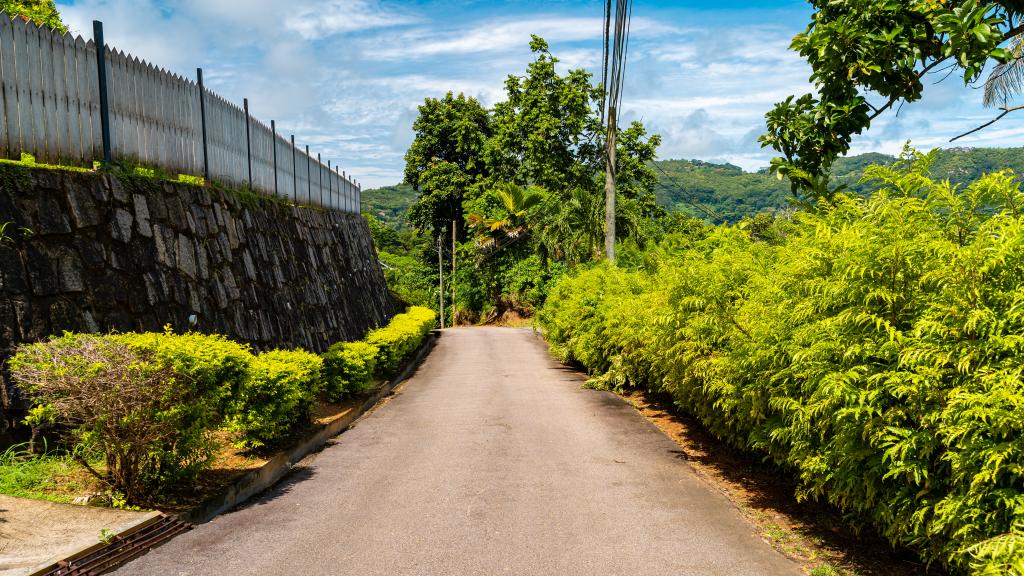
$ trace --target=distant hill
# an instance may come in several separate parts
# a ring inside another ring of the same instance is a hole
[[[687,213],[696,217],[732,222],[765,210],[788,207],[791,194],[789,183],[768,174],[767,169],[752,173],[730,164],[716,164],[699,161],[677,160],[662,160],[654,163],[659,177],[657,195],[659,204],[667,209]],[[931,173],[937,179],[948,179],[955,184],[973,181],[985,173],[1008,169],[1024,175],[1024,148],[952,148],[941,151]],[[874,164],[888,165],[896,161],[894,156],[877,153],[867,153],[837,160],[833,168],[833,177],[836,182],[846,184],[852,190],[859,193],[868,193],[873,185],[861,182],[865,167]],[[709,218],[695,203],[719,217]]]
[[[396,229],[404,229],[407,225],[404,218],[405,213],[416,200],[416,194],[411,185],[405,184],[392,185],[380,188],[363,190],[361,195],[363,212],[373,215],[389,226]]]
[[[756,172],[746,172],[732,164],[718,164],[694,160],[661,160],[654,163],[659,180],[656,191],[658,203],[667,209],[711,220],[734,222],[762,211],[786,208],[791,195],[789,183],[768,174],[767,169]],[[949,179],[955,183],[970,182],[985,173],[1008,169],[1024,175],[1024,148],[950,148],[942,151],[933,169],[933,176],[939,179]],[[405,227],[404,213],[415,200],[415,193],[409,185],[401,184],[382,188],[365,190],[362,194],[364,211],[373,214],[391,227],[400,229]],[[868,192],[872,185],[860,183],[864,169],[871,164],[892,164],[896,157],[878,153],[867,153],[840,159],[836,162],[833,172],[836,181],[847,184],[854,192]],[[699,205],[716,216],[710,217],[694,204]]]

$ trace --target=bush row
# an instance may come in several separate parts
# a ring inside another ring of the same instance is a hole
[[[211,432],[226,428],[242,446],[257,447],[281,441],[307,423],[318,398],[335,401],[370,390],[376,375],[386,376],[420,345],[435,321],[431,310],[414,308],[395,317],[389,326],[372,332],[367,341],[335,344],[323,357],[299,350],[275,350],[253,355],[249,347],[217,335],[160,333],[126,333],[105,335],[67,334],[22,347],[9,363],[13,378],[37,403],[27,421],[34,426],[54,425],[68,433],[77,454],[87,450],[104,454],[105,470],[91,470],[131,503],[146,502],[153,491],[176,482],[187,481],[209,465],[216,449]]]
[[[929,156],[916,156],[890,168],[872,167],[867,174],[881,185],[870,198],[844,197],[755,229],[752,222],[671,238],[627,269],[599,266],[560,281],[538,317],[555,354],[589,369],[597,386],[636,386],[671,394],[680,408],[700,419],[714,434],[739,447],[762,453],[799,478],[798,499],[826,500],[857,522],[868,523],[896,544],[917,550],[926,561],[973,574],[1024,574],[1024,215],[1024,195],[1011,174],[992,174],[961,190],[928,178]]]

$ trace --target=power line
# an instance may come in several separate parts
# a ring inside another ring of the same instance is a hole
[[[604,34],[602,84],[602,103],[601,112],[603,124],[606,128],[605,157],[605,253],[608,261],[615,262],[616,225],[615,221],[616,201],[616,156],[617,118],[622,99],[624,74],[628,45],[632,6],[631,0],[615,0],[614,18],[612,15],[612,0],[606,0],[604,14]],[[612,21],[614,30],[611,34]]]

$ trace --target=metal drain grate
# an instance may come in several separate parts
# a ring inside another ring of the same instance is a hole
[[[73,559],[58,562],[58,565],[40,576],[98,576],[113,570],[125,563],[144,554],[175,536],[191,529],[192,525],[167,516],[160,516],[129,534],[116,537],[107,545]]]

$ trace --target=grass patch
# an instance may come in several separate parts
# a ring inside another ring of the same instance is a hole
[[[49,452],[41,455],[28,453],[24,443],[10,447],[0,455],[0,493],[11,496],[69,503],[76,497],[95,490],[95,480],[71,455]]]

